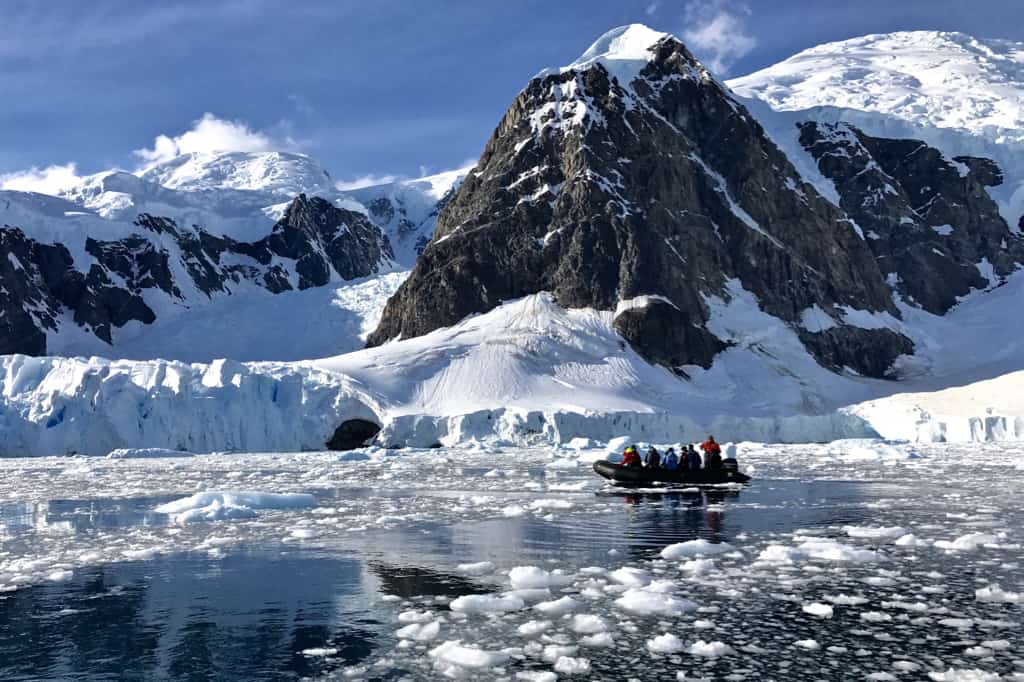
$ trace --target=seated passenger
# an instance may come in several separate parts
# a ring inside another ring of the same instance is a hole
[[[702,467],[702,462],[700,454],[695,449],[693,445],[689,444],[687,447],[685,464],[685,468],[689,470],[700,470]]]
[[[635,447],[631,445],[625,448],[623,455],[622,466],[633,468],[638,468],[642,466],[641,460]]]
[[[657,449],[652,446],[650,446],[646,454],[644,465],[648,468],[660,468],[661,464],[661,456]]]
[[[663,463],[663,467],[667,470],[676,470],[679,466],[679,459],[674,449],[670,447],[666,452]]]

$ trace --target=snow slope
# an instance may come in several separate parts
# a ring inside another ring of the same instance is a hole
[[[1016,226],[1024,211],[1024,43],[1003,40],[979,39],[960,33],[925,31],[913,31],[871,35],[813,47],[770,67],[726,82],[738,95],[763,101],[778,112],[800,112],[796,120],[849,121],[875,136],[918,138],[953,155],[987,156],[997,161],[1008,178],[1005,185],[992,191],[1010,225]]]
[[[473,167],[471,166],[411,180],[404,180],[369,186],[347,191],[346,196],[366,207],[369,216],[382,227],[389,236],[397,262],[407,267],[411,267],[424,246],[433,235],[440,209]]]
[[[50,345],[52,354],[66,356],[99,356],[135,360],[163,359],[207,363],[219,358],[230,358],[237,361],[294,361],[335,355],[363,348],[366,338],[376,327],[386,302],[408,274],[404,269],[369,277],[298,291],[288,291],[273,295],[257,290],[215,299],[207,304],[161,318],[149,326],[134,321],[116,331],[116,346],[108,345],[91,334],[66,332],[53,337]]]

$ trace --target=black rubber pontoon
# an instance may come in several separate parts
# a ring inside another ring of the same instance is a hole
[[[695,471],[679,469],[674,470],[626,467],[607,461],[602,460],[594,463],[593,468],[597,474],[607,479],[620,483],[636,485],[661,483],[667,484],[709,485],[733,483],[748,483],[751,477],[739,471],[733,466],[728,466],[718,469],[703,469]]]

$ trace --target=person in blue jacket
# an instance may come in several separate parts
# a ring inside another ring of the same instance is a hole
[[[663,462],[663,468],[667,470],[676,470],[679,465],[679,458],[675,452],[674,448],[670,447],[665,454]]]

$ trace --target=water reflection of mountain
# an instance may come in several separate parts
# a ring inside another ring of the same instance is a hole
[[[146,563],[128,563],[79,571],[72,582],[58,586],[35,586],[10,593],[0,600],[0,679],[122,679],[126,674],[135,679],[275,679],[316,674],[326,665],[322,659],[301,655],[302,650],[315,647],[338,649],[333,666],[356,663],[368,657],[377,645],[382,625],[372,616],[360,561],[316,558],[261,553],[232,555],[216,561],[181,555]]]
[[[0,526],[4,526],[13,531],[31,529],[67,532],[97,529],[108,529],[147,525],[165,525],[168,521],[167,516],[150,511],[153,507],[169,500],[166,496],[146,498],[129,498],[123,499],[105,498],[82,500],[58,499],[41,502],[10,503],[0,505]]]

